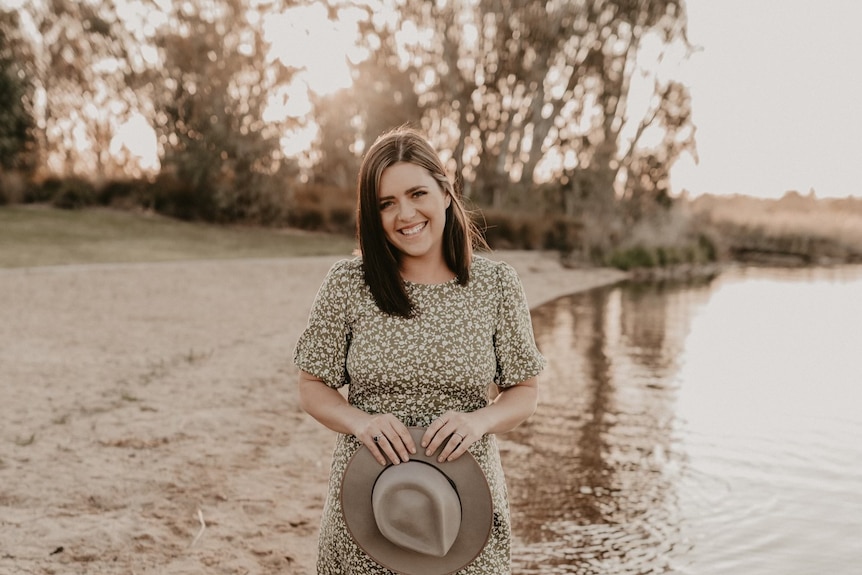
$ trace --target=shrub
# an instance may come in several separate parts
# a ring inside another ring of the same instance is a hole
[[[29,182],[23,173],[16,171],[12,171],[6,172],[0,171],[0,205],[9,204],[14,204],[22,202],[28,193]]]
[[[53,194],[50,200],[53,206],[63,209],[79,209],[97,204],[97,196],[95,186],[90,182],[81,178],[75,177],[59,180],[59,186]]]
[[[651,251],[642,246],[635,246],[630,248],[617,251],[610,256],[608,264],[624,271],[640,268],[651,268],[656,266],[656,258]]]
[[[98,204],[106,206],[127,207],[131,207],[139,205],[145,192],[147,184],[146,180],[111,180],[101,187],[97,194],[96,200]]]

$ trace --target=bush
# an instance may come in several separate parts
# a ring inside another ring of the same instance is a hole
[[[172,174],[168,173],[162,173],[151,183],[145,186],[141,201],[142,207],[147,208],[168,216],[184,220],[194,220],[213,221],[215,214],[215,209],[212,195],[193,188],[189,183],[182,181]]]
[[[310,231],[319,231],[323,229],[326,218],[322,208],[315,206],[307,206],[301,207],[297,206],[290,210],[287,217],[288,224],[293,227]]]
[[[97,203],[101,205],[127,208],[139,206],[145,194],[148,183],[144,180],[111,180],[101,187],[97,194]]]
[[[555,250],[567,254],[580,249],[582,242],[582,225],[579,219],[563,216],[549,217],[538,214],[522,214],[491,210],[483,211],[484,225],[480,224],[487,242],[492,249],[540,249]]]
[[[15,171],[4,172],[0,171],[0,205],[11,204],[16,204],[24,201],[28,191],[29,182],[23,173]]]
[[[643,246],[637,246],[617,251],[610,256],[608,264],[624,271],[640,268],[651,268],[656,266],[656,258],[652,252]]]
[[[97,204],[97,196],[95,186],[90,182],[81,178],[73,177],[58,181],[59,185],[50,198],[51,203],[55,207],[63,209],[79,209]]]

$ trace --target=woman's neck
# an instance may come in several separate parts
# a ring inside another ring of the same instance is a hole
[[[446,264],[442,256],[438,260],[434,261],[402,261],[400,267],[400,273],[402,278],[407,281],[420,284],[435,284],[444,283],[449,281],[457,276]]]

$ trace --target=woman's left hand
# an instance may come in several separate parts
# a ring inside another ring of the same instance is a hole
[[[431,423],[422,437],[421,445],[426,451],[427,457],[433,454],[442,446],[438,458],[438,462],[452,461],[464,454],[472,444],[479,440],[485,434],[478,426],[476,414],[452,411],[447,411]]]

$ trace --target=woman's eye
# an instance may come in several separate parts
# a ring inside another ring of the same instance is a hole
[[[385,210],[393,205],[394,205],[394,203],[389,201],[385,202],[380,203],[380,209],[381,211]]]
[[[413,197],[420,197],[426,194],[427,192],[424,190],[418,190],[414,192]]]

